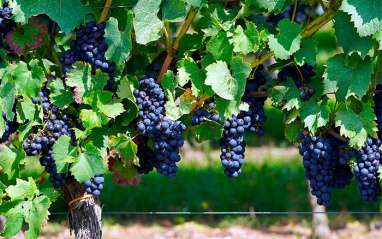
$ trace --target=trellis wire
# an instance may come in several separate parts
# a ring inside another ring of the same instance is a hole
[[[129,8],[137,6],[135,5],[128,5],[124,6],[118,6],[102,7],[91,7],[91,9],[99,9],[110,8],[108,9],[117,8]],[[224,2],[232,2],[237,0],[211,0],[207,2],[209,3]]]
[[[107,215],[299,215],[320,214],[381,214],[381,212],[102,212],[102,214]],[[68,213],[66,212],[53,212],[50,214],[55,215],[65,215]]]

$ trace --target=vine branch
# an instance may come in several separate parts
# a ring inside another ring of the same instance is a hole
[[[101,16],[98,22],[99,23],[104,22],[106,19],[107,14],[110,6],[113,0],[107,0],[106,4],[105,2],[105,7],[102,12]]]
[[[199,9],[200,8],[194,7],[192,7],[189,12],[184,24],[183,25],[177,37],[174,41],[172,45],[172,52],[176,52],[179,46],[179,42],[180,40],[184,35],[187,31],[197,13]],[[158,83],[160,83],[164,74],[168,69],[171,63],[174,56],[168,54],[166,58],[165,62],[163,65],[157,80]]]

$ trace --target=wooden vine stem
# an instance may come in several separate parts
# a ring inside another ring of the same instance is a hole
[[[97,197],[90,197],[75,202],[71,204],[68,214],[70,232],[74,232],[75,238],[78,239],[98,239],[102,238],[102,208],[100,204],[100,199]],[[80,183],[72,177],[67,184],[61,187],[65,196],[65,199],[67,203],[71,202],[73,200],[84,196],[85,189],[84,185]]]

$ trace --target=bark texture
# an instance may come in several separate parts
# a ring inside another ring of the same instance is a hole
[[[100,205],[100,201],[98,197],[91,197],[75,202],[71,205],[68,214],[70,232],[74,232],[76,239],[97,239],[102,238],[102,208]],[[66,200],[68,203],[73,200],[83,196],[85,191],[84,185],[79,183],[75,180],[71,179],[69,183],[68,183],[62,187]]]
[[[312,238],[327,239],[332,238],[331,236],[331,232],[329,226],[329,221],[326,213],[313,213],[312,218]],[[320,206],[317,204],[317,200],[310,192],[309,181],[308,184],[308,194],[309,200],[312,210],[312,212],[325,212],[325,208],[324,206]]]

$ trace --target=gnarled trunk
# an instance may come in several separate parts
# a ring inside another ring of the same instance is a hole
[[[70,230],[75,233],[75,239],[97,239],[102,238],[102,228],[101,224],[102,220],[102,208],[100,205],[100,201],[98,197],[89,197],[75,202],[71,205],[68,213],[69,225]],[[85,189],[84,185],[79,183],[75,179],[71,179],[67,184],[62,187],[66,200],[68,203],[73,200],[81,197],[84,195]]]

